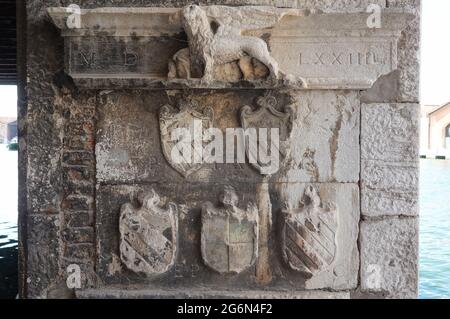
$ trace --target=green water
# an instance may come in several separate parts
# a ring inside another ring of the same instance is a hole
[[[17,294],[17,197],[18,193],[17,174],[17,156],[19,154],[15,151],[8,151],[5,145],[0,144],[0,298],[15,298]]]
[[[419,295],[421,299],[438,298],[450,298],[450,161],[426,160],[421,160],[420,201],[421,214],[420,217],[420,246]]]

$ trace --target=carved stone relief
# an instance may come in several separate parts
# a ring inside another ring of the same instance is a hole
[[[242,35],[246,30],[263,29],[272,27],[290,10],[282,10],[272,7],[257,7],[245,6],[237,8],[222,6],[215,6],[201,7],[197,5],[189,5],[182,10],[182,21],[183,27],[188,37],[189,45],[189,50],[183,49],[176,53],[169,65],[169,77],[179,77],[183,78],[200,77],[207,83],[218,80],[223,81],[263,79],[269,75],[276,80],[279,76],[278,64],[271,56],[266,42],[261,38]]]
[[[226,187],[220,199],[220,206],[216,207],[210,202],[205,203],[202,208],[201,252],[204,263],[209,267],[219,273],[229,273],[238,274],[242,272],[253,265],[258,255],[258,211],[256,206],[251,203],[245,210],[238,208],[238,197],[234,189],[230,187]]]
[[[203,132],[208,129],[213,127],[213,119],[214,117],[212,108],[208,107],[201,109],[196,103],[188,101],[180,100],[178,110],[170,105],[166,105],[161,108],[159,116],[161,145],[164,156],[171,166],[185,178],[202,168],[202,153],[203,145],[211,141],[205,138],[199,141],[199,146],[195,144],[195,136],[204,136]],[[174,134],[177,129],[187,129],[191,136],[186,136],[182,134],[176,137]],[[190,156],[186,149],[192,150]],[[203,130],[197,133],[196,130]]]
[[[313,186],[308,186],[304,192],[299,208],[288,208],[283,211],[282,244],[282,254],[285,261],[290,268],[301,273],[306,277],[309,278],[332,264],[335,259],[336,250],[337,216],[337,207],[323,207],[323,205],[317,191]]]
[[[292,131],[292,110],[287,106],[282,113],[275,108],[278,103],[276,98],[269,93],[256,99],[256,104],[258,105],[258,109],[254,110],[251,106],[245,105],[241,110],[240,118],[242,127],[247,130],[253,128],[255,128],[259,137],[258,142],[261,143],[261,131],[258,132],[258,129],[267,129],[267,150],[271,152],[274,151],[278,151],[280,155],[279,156],[280,162],[282,164],[287,155],[289,138]],[[260,172],[266,164],[261,162],[256,149],[250,149],[251,143],[246,143],[246,153],[250,163]],[[271,129],[278,129],[279,141],[278,150],[273,150],[274,144],[271,143]]]
[[[120,236],[120,258],[127,268],[134,272],[149,275],[155,275],[165,273],[174,264],[177,252],[177,241],[178,225],[177,206],[173,203],[168,203],[167,208],[164,207],[157,193],[152,189],[149,195],[145,197],[141,208],[135,209],[130,203],[122,205],[119,224]]]
[[[366,22],[369,15],[366,11],[341,13],[322,12],[266,6],[242,6],[236,7],[215,5],[209,6],[190,5],[183,8],[102,8],[82,10],[81,27],[72,29],[65,24],[72,11],[65,8],[48,8],[49,14],[66,39],[67,52],[66,69],[78,85],[89,87],[105,87],[129,85],[133,88],[164,85],[177,87],[186,86],[198,88],[229,87],[239,82],[251,81],[253,86],[262,88],[285,87],[316,89],[359,89],[370,88],[379,77],[397,69],[397,45],[400,33],[412,21],[413,15],[407,12],[386,9],[382,11],[383,21],[381,28],[369,28]],[[186,46],[183,31],[186,35],[188,42]],[[119,74],[126,74],[127,78],[121,78]]]
[[[357,278],[359,263],[359,253],[357,244],[359,229],[360,211],[359,188],[357,184],[347,183],[282,183],[278,185],[282,206],[279,224],[279,231],[280,253],[286,276],[296,275],[305,278],[305,289],[325,289],[342,290],[355,288],[358,283]]]

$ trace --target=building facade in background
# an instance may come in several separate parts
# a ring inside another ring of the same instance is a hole
[[[16,118],[6,117],[0,117],[0,144],[5,144],[10,142],[13,138],[17,137],[17,122]]]
[[[423,106],[421,110],[421,157],[437,158],[450,158],[450,102],[441,106]]]

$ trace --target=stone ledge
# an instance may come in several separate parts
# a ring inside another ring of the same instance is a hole
[[[180,289],[176,290],[158,289],[148,289],[128,290],[117,288],[105,288],[103,289],[89,289],[76,291],[76,297],[79,299],[350,299],[350,292],[309,291],[267,291],[263,290],[253,291],[224,291],[201,289]]]
[[[382,9],[383,23],[379,29],[367,25],[368,13],[364,11],[345,13],[327,13],[267,6],[246,6],[238,7],[216,6],[190,6],[188,10],[197,9],[190,13],[180,8],[107,8],[83,9],[78,16],[71,8],[48,8],[49,14],[65,39],[65,69],[77,86],[85,88],[147,87],[232,88],[276,88],[281,87],[301,89],[366,89],[371,87],[379,77],[390,73],[398,68],[397,57],[397,44],[402,32],[415,17],[409,9]],[[253,58],[264,64],[270,74],[253,79],[249,67],[240,65],[242,56]],[[192,47],[214,46],[207,51],[215,52],[232,47],[225,55],[194,52]],[[194,54],[203,56],[212,65],[202,71],[203,66],[194,64]],[[226,31],[213,33],[206,21],[213,21]],[[190,18],[194,11],[203,18]],[[195,25],[196,33],[186,32]],[[78,23],[74,27],[67,22]],[[214,73],[222,67],[218,75]],[[206,43],[203,38],[211,39]],[[202,37],[196,35],[201,32]]]

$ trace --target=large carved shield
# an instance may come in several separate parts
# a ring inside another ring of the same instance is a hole
[[[178,110],[169,105],[162,106],[159,116],[161,142],[163,153],[166,159],[171,166],[184,177],[186,177],[199,170],[203,166],[203,161],[196,161],[193,157],[197,155],[197,158],[202,158],[202,154],[199,154],[198,148],[194,147],[194,135],[201,140],[202,147],[211,141],[203,138],[205,130],[213,127],[213,110],[209,107],[201,110],[199,106],[193,102],[181,101]],[[172,139],[172,133],[177,129],[185,129],[189,130],[191,139],[189,147],[191,148],[192,152],[191,156],[184,161],[175,160],[172,155],[172,151],[175,147],[181,153],[183,152],[178,141]],[[194,125],[194,121],[201,122],[201,130],[197,131],[199,127]]]
[[[276,98],[268,94],[260,97],[256,100],[256,104],[260,107],[254,111],[248,104],[241,109],[241,125],[246,130],[253,128],[258,131],[258,144],[261,143],[260,128],[267,128],[267,144],[269,152],[279,152],[279,160],[281,164],[286,157],[287,145],[292,129],[292,114],[290,109],[287,107],[285,112],[281,112],[276,109],[277,102]],[[261,173],[263,168],[266,164],[261,162],[259,151],[259,147],[253,147],[249,144],[250,139],[246,141],[245,146],[246,153],[250,163],[252,165]],[[279,129],[279,141],[275,144],[271,143],[271,137],[270,130],[275,128]],[[273,149],[271,148],[278,144],[278,149]]]
[[[336,241],[337,225],[337,209],[333,208],[323,208],[320,198],[315,188],[311,186],[305,190],[299,209],[287,209],[283,211],[283,224],[281,233],[282,251],[284,260],[290,268],[301,273],[307,278],[309,278],[320,272],[332,264],[335,258],[337,247]]]
[[[152,190],[150,195],[146,196],[140,209],[135,209],[130,203],[122,205],[119,227],[121,239],[120,246],[120,258],[127,268],[137,273],[142,273],[148,275],[152,275],[161,274],[167,271],[174,263],[176,255],[177,245],[177,235],[178,227],[177,208],[175,204],[169,202],[167,210],[160,206],[160,199],[156,192]]]
[[[226,189],[221,199],[221,207],[214,207],[214,205],[208,202],[202,207],[202,220],[201,247],[202,257],[206,265],[212,269],[220,273],[240,273],[254,264],[258,254],[258,212],[256,206],[251,203],[246,210],[242,210],[237,207],[237,196],[233,189]]]

